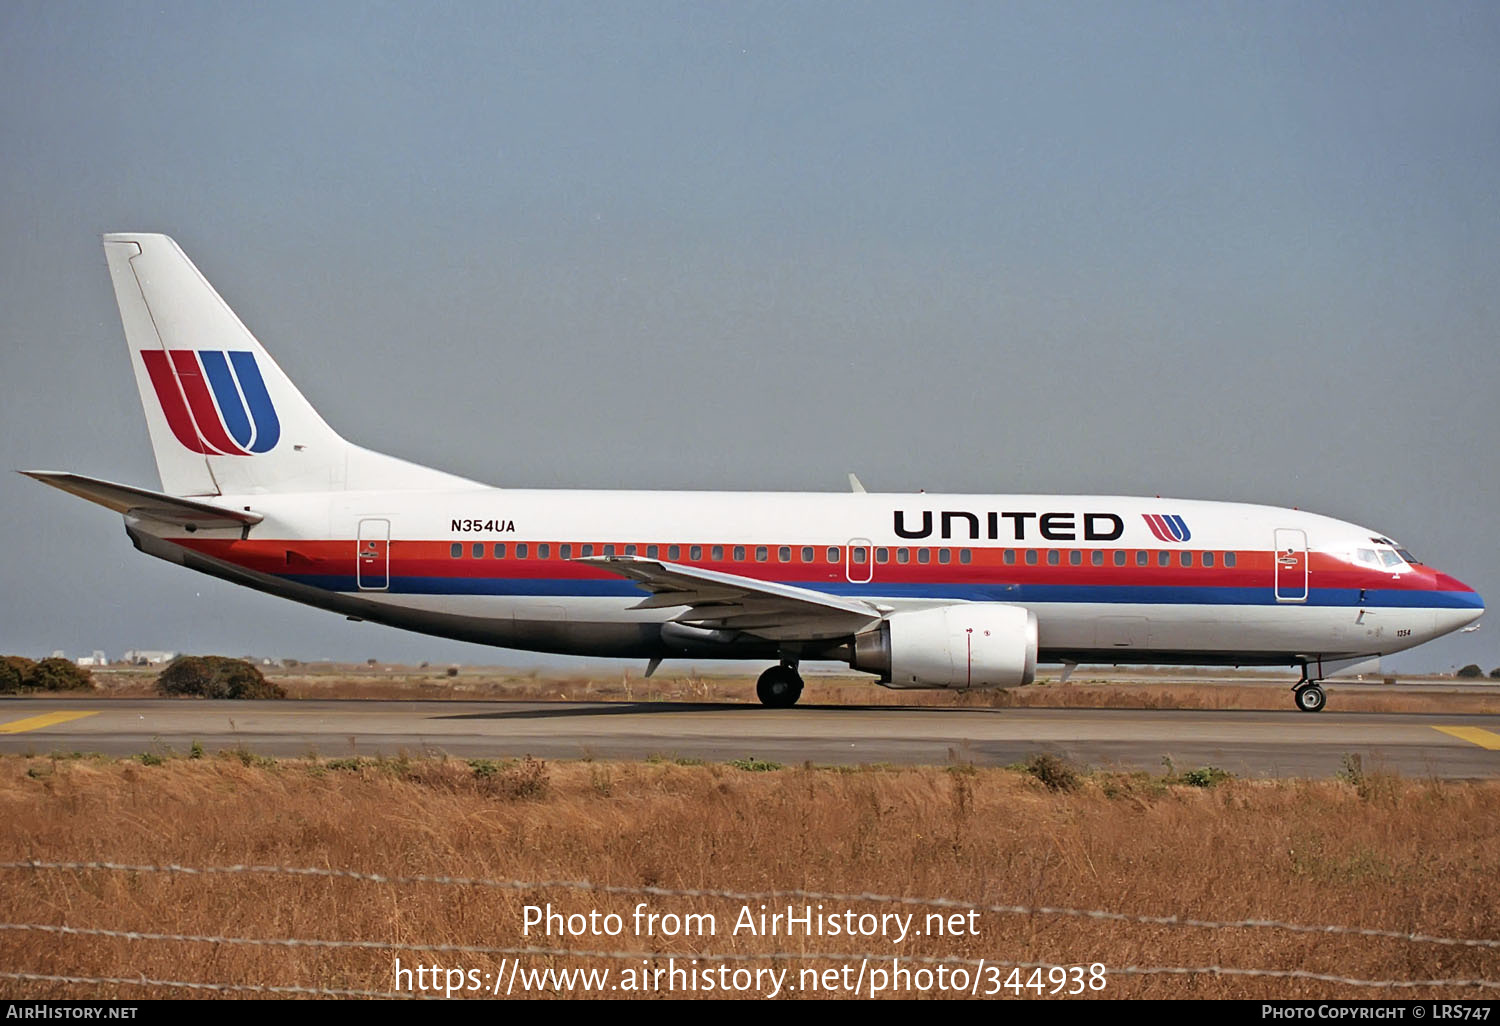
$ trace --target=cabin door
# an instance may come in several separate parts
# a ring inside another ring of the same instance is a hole
[[[1276,529],[1274,558],[1275,574],[1275,597],[1278,602],[1306,602],[1308,595],[1308,563],[1307,540],[1305,532],[1297,529]]]
[[[390,521],[385,519],[368,518],[360,520],[358,530],[356,571],[357,585],[360,590],[387,590],[389,586],[389,565]]]

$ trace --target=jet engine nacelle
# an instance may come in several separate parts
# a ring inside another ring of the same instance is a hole
[[[880,674],[882,682],[893,688],[985,688],[1024,685],[1034,680],[1038,653],[1038,630],[1036,616],[1024,607],[999,603],[961,603],[933,608],[891,613],[877,628],[855,638],[853,668]]]

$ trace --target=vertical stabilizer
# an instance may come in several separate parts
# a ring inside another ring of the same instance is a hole
[[[164,235],[127,233],[104,236],[106,254],[164,491],[175,496],[451,486],[470,482],[352,446],[328,426],[172,239]]]

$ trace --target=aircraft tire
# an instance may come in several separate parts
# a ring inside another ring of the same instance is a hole
[[[1317,684],[1311,684],[1296,689],[1295,700],[1297,707],[1300,711],[1313,713],[1322,711],[1326,704],[1326,695],[1323,689]]]
[[[788,708],[794,705],[800,697],[803,689],[803,681],[795,669],[784,665],[777,665],[769,668],[760,675],[756,687],[757,695],[763,705],[773,708]]]

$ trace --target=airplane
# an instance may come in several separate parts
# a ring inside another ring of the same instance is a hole
[[[1064,681],[1079,663],[1301,667],[1293,704],[1306,713],[1324,709],[1326,678],[1377,666],[1380,657],[1467,627],[1485,611],[1474,589],[1427,565],[1381,532],[1305,511],[1229,502],[1112,496],[867,493],[853,476],[849,493],[540,490],[497,488],[356,446],[330,428],[172,239],[160,234],[105,234],[104,248],[161,481],[160,491],[64,472],[22,472],[123,515],[127,535],[139,551],[214,577],[361,620],[458,640],[531,651],[647,660],[648,677],[666,659],[773,660],[757,680],[757,696],[767,707],[792,707],[802,694],[801,661],[838,660],[892,688],[983,689],[1029,685],[1040,663],[1062,663]]]

